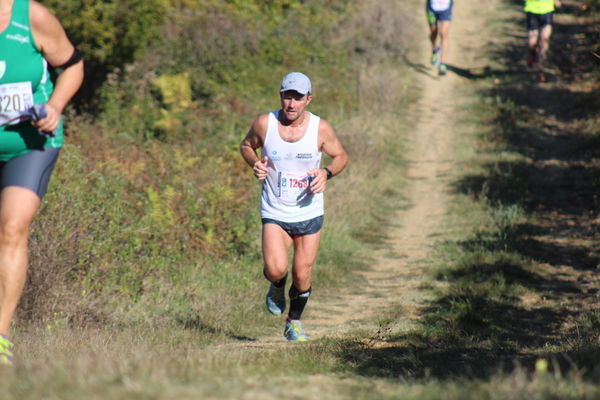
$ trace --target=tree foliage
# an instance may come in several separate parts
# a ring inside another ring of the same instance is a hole
[[[169,0],[48,0],[43,3],[52,10],[60,20],[72,41],[84,54],[86,65],[86,84],[84,88],[84,96],[87,101],[105,78],[107,73],[126,64],[136,60],[156,37],[159,29],[172,6]]]

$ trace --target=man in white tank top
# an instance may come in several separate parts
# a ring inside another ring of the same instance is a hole
[[[293,281],[289,289],[290,306],[283,334],[288,340],[304,341],[308,339],[303,329],[300,318],[311,292],[311,271],[317,255],[324,212],[324,193],[327,181],[344,169],[348,161],[347,154],[329,123],[306,110],[312,100],[310,79],[302,73],[292,72],[284,77],[280,89],[281,109],[258,117],[253,123],[240,146],[242,157],[253,169],[255,177],[262,181],[261,206],[264,275],[271,282],[266,298],[267,309],[273,314],[282,314],[286,309],[285,287],[288,270],[288,253],[292,244],[294,251],[292,271]],[[320,166],[322,152],[331,157],[331,162],[324,169]],[[255,151],[260,148],[262,153],[260,158]]]

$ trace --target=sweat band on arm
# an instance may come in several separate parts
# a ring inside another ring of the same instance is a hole
[[[82,55],[80,51],[75,47],[74,46],[74,50],[70,58],[63,64],[59,66],[54,67],[54,68],[58,74],[59,73],[76,64],[82,60]]]

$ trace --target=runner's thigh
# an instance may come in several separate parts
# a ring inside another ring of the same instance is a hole
[[[289,234],[284,231],[283,228],[276,224],[270,223],[264,223],[262,229],[262,245],[264,262],[267,267],[282,270],[287,268],[289,249],[292,243],[292,239]]]
[[[319,232],[312,234],[294,237],[294,266],[312,266],[316,259],[320,241],[320,230]]]

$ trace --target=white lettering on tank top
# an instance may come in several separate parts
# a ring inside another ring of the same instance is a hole
[[[11,24],[16,27],[20,29],[24,30],[28,32],[30,31],[30,28],[27,26],[18,22],[14,21],[12,21]]]
[[[30,40],[28,36],[26,36],[18,34],[7,34],[6,37],[7,39],[19,42],[24,44],[30,42]]]
[[[450,6],[451,0],[430,0],[430,5],[432,10],[437,11],[443,11],[447,10]]]

